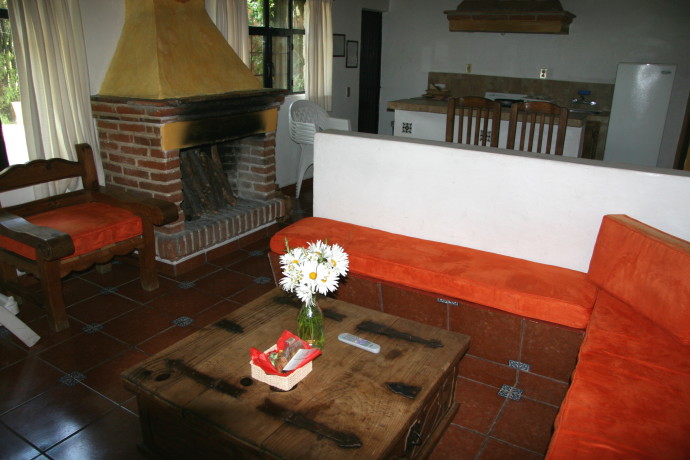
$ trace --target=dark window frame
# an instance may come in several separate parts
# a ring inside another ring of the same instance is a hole
[[[263,87],[272,89],[273,85],[274,70],[275,66],[273,62],[273,37],[288,37],[287,69],[288,75],[288,92],[292,94],[301,94],[305,91],[294,91],[293,59],[294,45],[292,37],[295,35],[305,35],[305,29],[293,29],[293,0],[285,0],[288,4],[288,28],[279,28],[271,27],[270,21],[269,6],[270,0],[262,0],[263,6],[265,24],[262,26],[249,26],[249,32],[250,38],[253,36],[263,36]]]

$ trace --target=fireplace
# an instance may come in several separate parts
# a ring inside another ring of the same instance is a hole
[[[119,43],[98,95],[92,97],[92,111],[97,122],[100,150],[106,185],[128,191],[134,191],[175,203],[180,211],[178,220],[156,230],[156,250],[162,271],[178,275],[233,247],[230,243],[270,226],[286,215],[286,198],[279,193],[275,181],[275,135],[279,107],[284,100],[286,90],[264,89],[227,43],[206,14],[203,0],[125,0],[125,21]],[[181,158],[210,150],[220,152],[228,166],[224,169],[233,195],[224,194],[229,203],[203,213],[185,216],[183,210],[190,203],[185,203]]]
[[[268,226],[286,215],[285,198],[280,195],[275,184],[275,134],[278,107],[284,98],[282,91],[261,90],[251,94],[235,93],[219,96],[157,101],[97,96],[92,97],[92,110],[97,122],[101,155],[106,185],[126,190],[142,192],[150,196],[171,201],[178,205],[180,214],[177,221],[158,229],[156,233],[157,255],[162,262],[175,266],[196,257],[199,264],[206,259],[197,257],[245,235]],[[233,168],[226,169],[235,179],[230,181],[237,203],[228,209],[205,215],[195,220],[186,220],[182,211],[183,193],[182,173],[180,169],[180,152],[191,147],[217,145],[221,151],[233,150]]]

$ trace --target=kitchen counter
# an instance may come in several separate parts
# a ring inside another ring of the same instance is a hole
[[[438,100],[422,97],[416,97],[414,98],[397,100],[389,102],[387,106],[387,110],[401,110],[415,112],[419,112],[441,114],[446,114],[447,108],[447,101],[443,100]],[[585,126],[586,121],[603,121],[602,119],[608,120],[608,112],[602,112],[598,114],[593,114],[577,112],[570,112],[568,118],[568,126],[575,127],[581,127]],[[501,112],[501,120],[510,120],[510,108],[504,107]]]

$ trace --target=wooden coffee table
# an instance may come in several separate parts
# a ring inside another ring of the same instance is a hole
[[[249,348],[268,349],[285,329],[295,332],[298,303],[294,297],[277,288],[224,318],[123,373],[123,385],[137,396],[143,439],[142,450],[157,458],[258,458],[371,459],[397,457],[423,457],[429,454],[456,412],[455,389],[457,366],[468,347],[470,337],[328,298],[320,303],[325,312],[326,343],[322,355],[314,360],[312,372],[290,391],[282,392],[250,378]],[[441,341],[443,347],[433,348],[425,344],[356,330],[366,320],[424,339]],[[340,332],[348,332],[380,344],[382,352],[374,354],[340,342],[337,337]],[[408,386],[408,397],[392,391],[387,383],[400,383]],[[409,390],[417,387],[418,393],[412,398]]]

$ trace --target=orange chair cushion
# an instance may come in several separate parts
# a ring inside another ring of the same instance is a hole
[[[600,292],[578,356],[578,363],[568,392],[556,419],[554,432],[547,455],[547,460],[600,459],[687,459],[690,449],[690,347],[678,343],[674,336],[653,321],[637,313],[626,303],[605,292]]]
[[[585,273],[458,246],[414,238],[323,218],[305,218],[276,233],[271,240],[271,249],[277,253],[284,253],[286,237],[291,247],[305,246],[310,242],[327,239],[329,243],[339,243],[348,254],[352,273],[491,307],[519,315],[581,329],[586,327],[596,295],[596,286],[588,280]]]
[[[628,304],[637,312],[644,315],[669,331],[683,344],[690,345],[690,243],[660,231],[624,215],[610,215],[604,217],[590,264],[589,276],[592,281]]]
[[[24,218],[35,225],[49,227],[71,235],[76,251],[68,257],[74,257],[94,251],[102,247],[129,239],[142,234],[142,223],[139,217],[127,210],[101,203],[92,202],[60,208]],[[36,260],[35,249],[6,237],[0,235],[0,247],[30,259]]]

